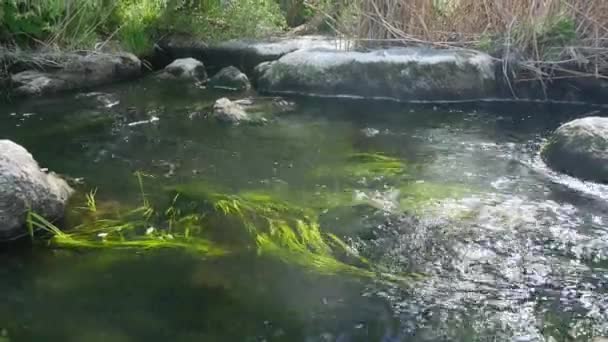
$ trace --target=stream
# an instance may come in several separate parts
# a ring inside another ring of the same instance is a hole
[[[580,105],[524,103],[410,104],[342,99],[288,98],[295,110],[280,110],[279,100],[250,94],[222,93],[182,84],[171,85],[153,80],[142,80],[87,92],[21,101],[0,107],[0,136],[25,146],[42,166],[63,175],[76,185],[80,196],[95,189],[98,207],[134,206],[141,201],[141,190],[134,172],[144,173],[144,190],[151,199],[162,198],[166,188],[206,182],[231,193],[262,191],[295,201],[313,201],[319,208],[321,229],[329,230],[388,275],[417,275],[401,282],[342,274],[325,274],[260,253],[234,253],[215,258],[177,249],[110,249],[63,248],[42,243],[0,247],[0,341],[279,341],[332,342],[373,341],[590,341],[595,337],[608,335],[608,186],[584,182],[549,170],[538,157],[543,142],[562,123],[587,114],[595,109]],[[254,102],[271,103],[263,108],[264,124],[227,125],[213,121],[207,114],[216,99],[225,96],[236,99],[251,96]],[[357,171],[344,166],[350,155],[384,155],[399,163],[399,178]],[[347,199],[331,207],[322,199],[333,195]],[[350,170],[348,181],[336,173]]]

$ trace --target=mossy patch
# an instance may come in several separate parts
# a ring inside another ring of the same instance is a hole
[[[323,166],[314,170],[312,176],[319,178],[338,178],[353,181],[358,181],[362,179],[370,179],[403,177],[407,177],[409,173],[405,162],[397,158],[392,157],[379,153],[351,153],[342,164]]]

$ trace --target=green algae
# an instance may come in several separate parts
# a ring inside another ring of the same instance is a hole
[[[223,221],[222,231],[230,230],[228,239],[234,241],[222,241],[229,245],[245,242],[248,247],[254,248],[259,255],[270,256],[289,264],[297,265],[316,273],[328,275],[347,274],[369,278],[405,283],[419,275],[390,275],[360,255],[344,241],[335,235],[324,231],[318,222],[320,211],[312,207],[304,207],[278,198],[269,193],[250,191],[234,194],[217,193],[212,191],[201,192],[204,188],[204,183],[198,183],[193,186],[182,186],[173,187],[174,192],[181,188],[189,190],[179,194],[183,200],[187,194],[195,194],[194,199],[207,201],[207,206],[213,207],[213,212],[208,214],[207,219],[211,222],[210,226],[220,226]],[[245,231],[246,239],[242,238]]]
[[[312,176],[318,178],[336,178],[355,181],[365,178],[386,178],[407,177],[409,173],[406,163],[402,160],[379,153],[351,153],[341,164],[324,166],[318,168],[313,171]]]
[[[230,254],[251,253],[276,259],[285,263],[299,266],[314,273],[328,275],[346,274],[373,279],[406,282],[411,279],[410,275],[400,276],[388,274],[361,256],[338,236],[324,232],[319,223],[319,209],[298,205],[263,192],[250,191],[233,194],[221,191],[218,187],[202,183],[176,186],[166,189],[173,196],[166,210],[156,210],[143,189],[143,178],[138,174],[138,181],[141,187],[141,205],[131,210],[110,205],[114,209],[107,211],[101,209],[107,206],[95,200],[96,190],[85,195],[86,205],[75,209],[81,212],[81,222],[71,230],[64,231],[34,213],[30,213],[28,221],[31,233],[36,229],[42,229],[52,234],[49,244],[57,248],[91,249],[142,250],[178,249],[209,257],[217,257]]]

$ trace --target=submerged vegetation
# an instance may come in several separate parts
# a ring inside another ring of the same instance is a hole
[[[320,216],[329,209],[362,204],[354,187],[358,181],[370,178],[382,180],[396,187],[400,185],[401,204],[407,210],[443,194],[432,187],[425,187],[423,183],[409,183],[406,164],[399,159],[376,153],[352,153],[340,166],[334,165],[329,173],[313,170],[312,178],[320,182],[329,178],[343,182],[344,187],[333,192],[326,189],[321,194],[297,190],[298,196],[292,197],[288,189],[249,190],[232,193],[221,187],[203,182],[169,186],[162,189],[154,189],[156,194],[153,199],[146,193],[144,183],[149,176],[139,172],[135,173],[140,194],[140,203],[133,208],[125,209],[119,204],[108,204],[97,200],[97,189],[84,194],[80,200],[84,205],[73,208],[77,221],[71,224],[72,228],[63,230],[35,213],[29,213],[28,228],[33,237],[34,230],[41,229],[51,234],[50,245],[61,248],[112,249],[180,249],[208,257],[215,257],[227,254],[246,253],[270,257],[322,274],[349,274],[357,276],[403,281],[411,276],[389,275],[382,271],[382,266],[364,258],[340,236],[333,234],[331,227],[321,227]],[[368,205],[384,211],[369,199]]]
[[[442,186],[411,181],[406,163],[397,158],[375,153],[352,153],[339,165],[313,170],[311,176],[316,183],[329,180],[343,184],[341,188],[313,192],[297,190],[297,197],[288,188],[252,189],[233,193],[217,185],[200,182],[155,188],[153,198],[145,190],[144,182],[149,176],[139,172],[135,174],[140,194],[139,204],[127,209],[117,203],[97,202],[97,189],[84,194],[79,201],[85,204],[74,208],[76,221],[69,224],[73,228],[63,230],[35,213],[29,213],[28,228],[33,237],[34,230],[41,229],[51,234],[50,245],[61,248],[118,249],[180,249],[208,257],[215,257],[228,254],[247,253],[269,257],[325,275],[344,274],[403,282],[411,276],[390,275],[382,271],[383,267],[363,257],[344,239],[348,236],[334,235],[332,227],[322,227],[319,217],[330,209],[364,204],[381,211],[406,211],[414,212],[432,200],[461,195],[460,189],[453,191],[442,191]],[[396,189],[395,209],[376,205],[374,196],[362,198],[356,188],[368,179],[379,181]]]
[[[96,249],[102,248],[151,250],[156,249],[180,249],[208,257],[215,257],[231,253],[252,253],[275,258],[289,264],[297,265],[320,274],[330,275],[339,273],[365,277],[403,281],[411,277],[385,274],[378,265],[374,265],[364,258],[338,236],[323,231],[318,222],[319,211],[276,199],[264,193],[250,192],[238,194],[227,194],[219,191],[214,187],[198,183],[198,187],[188,186],[177,186],[165,190],[173,198],[165,210],[156,210],[144,190],[143,180],[145,175],[136,173],[140,186],[141,206],[125,210],[110,206],[111,210],[104,210],[104,206],[97,203],[95,190],[85,194],[86,205],[73,209],[79,211],[80,223],[69,230],[63,230],[35,213],[28,213],[28,229],[33,238],[35,230],[42,230],[53,235],[49,241],[53,247]]]

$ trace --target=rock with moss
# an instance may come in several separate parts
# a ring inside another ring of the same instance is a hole
[[[48,173],[41,169],[30,153],[23,147],[9,140],[0,140],[0,240],[13,240],[27,235],[26,220],[30,211],[42,216],[50,220],[58,219],[63,217],[66,204],[73,191],[67,183],[53,173]]]
[[[18,96],[26,96],[41,95],[77,89],[84,89],[124,80],[132,79],[141,75],[141,62],[137,57],[129,53],[100,53],[96,52],[85,55],[75,54],[45,54],[28,57],[33,61],[22,65],[25,69],[11,75],[11,93]]]
[[[209,86],[215,88],[231,90],[247,90],[251,88],[251,85],[248,77],[237,68],[233,66],[229,66],[221,70],[216,74],[209,80]]]
[[[159,78],[164,79],[169,79],[192,80],[202,82],[207,80],[207,75],[206,70],[204,64],[200,61],[196,59],[192,58],[185,58],[181,59],[177,59],[167,66],[158,75]]]
[[[266,93],[280,94],[293,93],[326,96],[347,96],[390,99],[402,101],[422,100],[433,101],[438,100],[461,101],[495,96],[496,85],[494,62],[490,56],[479,52],[409,48],[395,48],[365,52],[348,52],[325,49],[300,50],[286,55],[276,61],[259,65],[255,71],[255,82],[259,91]]]
[[[558,171],[583,179],[603,183],[608,183],[608,117],[588,117],[569,122],[559,127],[542,150],[542,158],[550,167]]]

